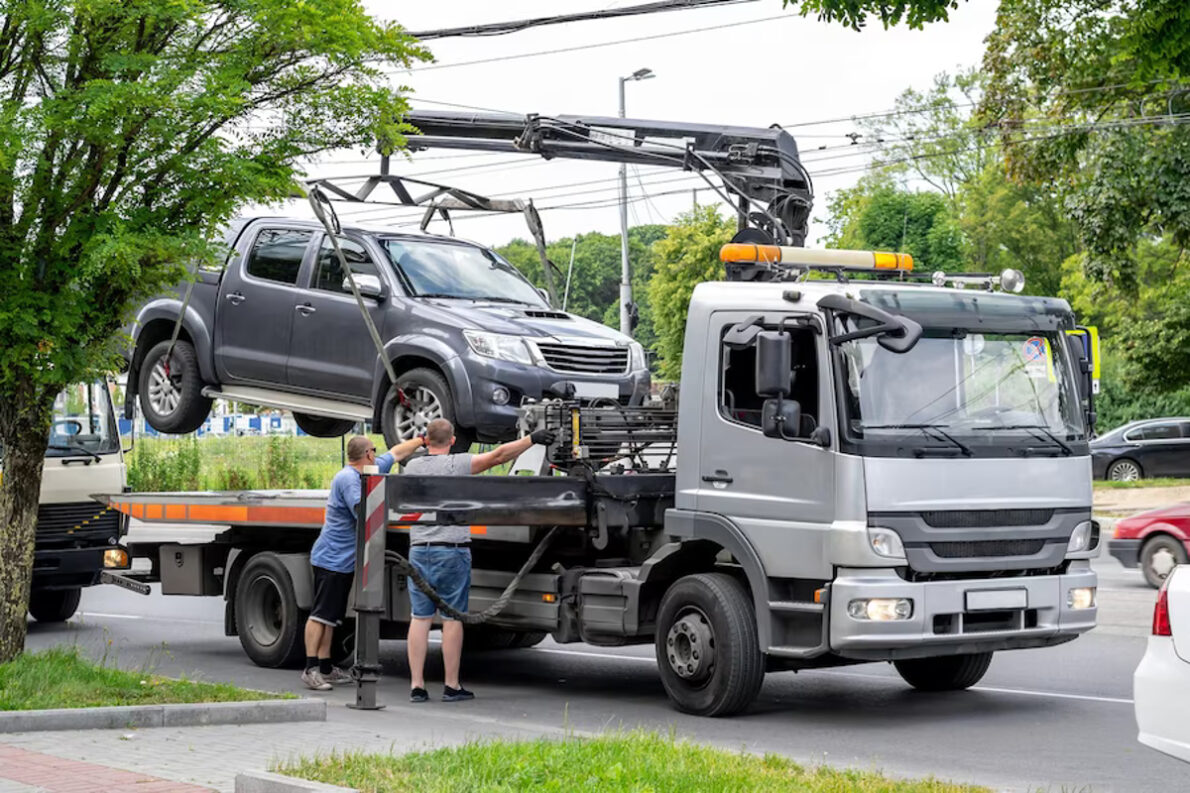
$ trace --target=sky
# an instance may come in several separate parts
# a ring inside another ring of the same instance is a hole
[[[814,179],[816,195],[809,245],[824,235],[827,194],[857,182],[867,158],[859,148],[846,149],[853,115],[888,111],[905,88],[926,89],[936,74],[978,65],[995,22],[994,0],[966,0],[949,19],[916,32],[903,27],[885,31],[875,21],[860,33],[784,9],[780,0],[758,1],[615,20],[576,22],[493,37],[442,39],[428,42],[436,61],[393,73],[393,82],[408,87],[416,109],[484,109],[515,113],[617,115],[619,78],[647,66],[656,77],[627,84],[627,117],[764,127],[779,123],[796,137],[804,162]],[[500,198],[534,198],[538,207],[585,203],[541,212],[549,240],[591,231],[618,232],[617,164],[547,160],[527,155],[473,155],[438,148],[393,161],[393,170]],[[363,0],[375,17],[395,21],[412,31],[556,14],[563,4],[533,0],[453,0],[437,3],[396,3],[391,0]],[[675,170],[642,167],[629,170],[629,223],[666,223],[695,202],[714,203],[718,198],[705,189],[694,196],[689,189],[706,185],[698,177]],[[456,235],[492,246],[529,234],[520,215],[467,217],[456,213]],[[357,151],[333,153],[307,165],[309,176],[361,176],[379,172],[378,154]],[[420,213],[386,206],[338,205],[341,220],[415,231]],[[640,1],[564,3],[567,12],[636,4]],[[603,43],[622,42],[609,46],[518,58],[513,56]],[[303,201],[272,209],[289,215],[310,216]],[[428,230],[448,234],[447,224],[437,221]]]

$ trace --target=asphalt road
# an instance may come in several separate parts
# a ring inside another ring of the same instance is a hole
[[[464,682],[477,693],[476,701],[462,705],[480,722],[508,729],[564,726],[581,731],[643,727],[735,749],[785,754],[801,762],[879,769],[895,775],[928,776],[985,784],[997,789],[1068,791],[1166,791],[1190,788],[1190,767],[1138,744],[1131,700],[1131,675],[1144,651],[1155,595],[1135,571],[1126,570],[1108,555],[1095,562],[1100,575],[1100,628],[1060,647],[999,653],[981,684],[966,693],[926,694],[911,690],[887,664],[868,664],[833,670],[770,674],[755,704],[745,714],[729,719],[706,719],[679,714],[670,707],[659,680],[650,645],[611,648],[545,643],[531,649],[474,654],[464,660]],[[159,673],[229,681],[260,689],[302,691],[295,671],[258,669],[242,653],[237,639],[222,636],[222,602],[219,598],[143,597],[109,586],[85,591],[79,615],[62,626],[30,624],[29,649],[69,642],[127,665],[150,663]],[[379,693],[386,710],[352,715],[383,730],[386,720],[416,718],[417,707],[406,702],[407,680],[403,642],[383,642],[381,651],[385,674]],[[432,655],[429,680],[441,680],[437,657]],[[334,691],[335,702],[349,701],[349,690]]]

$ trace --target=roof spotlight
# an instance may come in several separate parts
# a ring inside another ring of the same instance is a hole
[[[1002,290],[1006,292],[1019,293],[1023,290],[1025,283],[1025,279],[1024,275],[1021,271],[1010,268],[1006,268],[1001,272],[999,281]]]

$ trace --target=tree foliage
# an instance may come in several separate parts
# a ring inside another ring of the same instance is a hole
[[[30,0],[5,3],[0,31],[0,280],[0,441],[5,449],[5,476],[0,487],[0,662],[12,657],[23,643],[38,489],[53,396],[65,385],[97,376],[112,366],[121,325],[137,300],[178,279],[186,262],[214,257],[211,232],[243,203],[276,201],[294,193],[297,158],[343,147],[401,146],[404,92],[390,87],[383,67],[406,66],[429,55],[394,25],[374,22],[356,0]]]
[[[814,14],[821,20],[829,22],[839,22],[857,31],[865,26],[869,15],[875,16],[886,29],[903,22],[913,29],[921,29],[926,23],[948,20],[950,10],[958,9],[958,0],[799,0],[782,0],[786,6],[797,6],[803,16]]]

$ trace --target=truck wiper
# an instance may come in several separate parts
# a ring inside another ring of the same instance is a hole
[[[78,452],[93,457],[96,462],[101,462],[102,458],[96,453],[81,446],[72,444],[48,444],[47,447],[49,449]]]
[[[932,424],[888,424],[882,425],[862,424],[860,429],[914,429],[919,430],[928,437],[935,439],[939,437],[949,442],[965,456],[969,457],[974,454],[970,448],[943,430],[940,426]]]
[[[1023,430],[1027,431],[1034,430],[1042,434],[1042,436],[1030,431],[1030,434],[1035,438],[1041,440],[1047,439],[1060,448],[1063,456],[1069,456],[1073,454],[1073,449],[1045,426],[1039,425],[1022,425],[1011,425],[977,428],[973,428],[986,431],[989,430]]]

